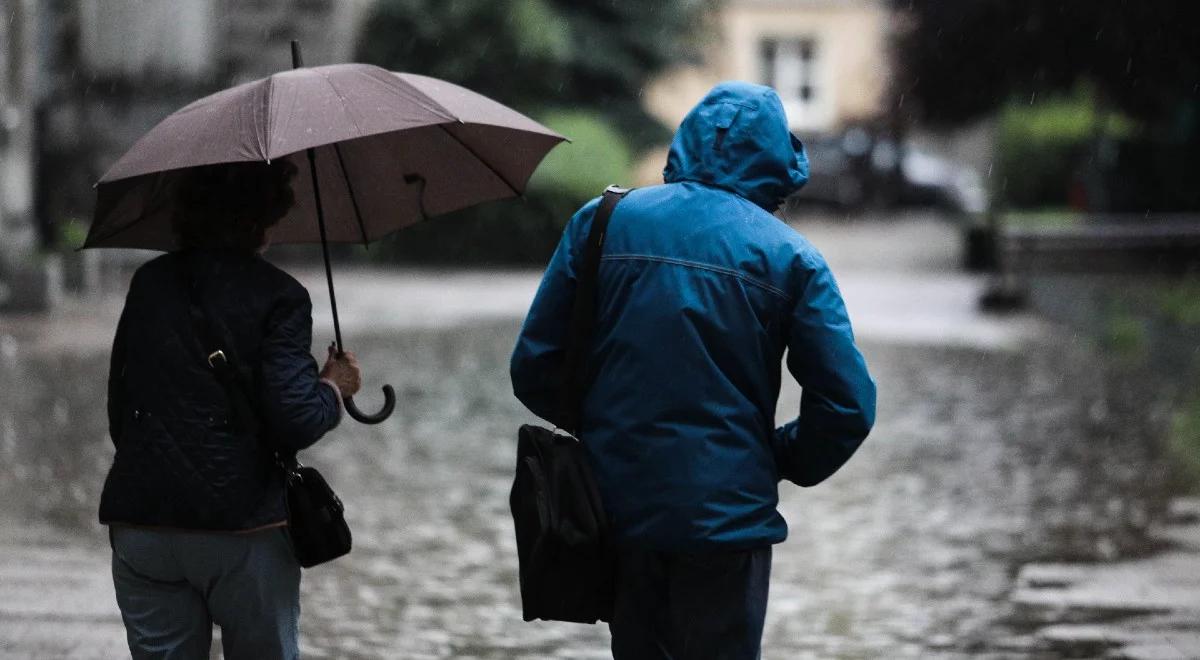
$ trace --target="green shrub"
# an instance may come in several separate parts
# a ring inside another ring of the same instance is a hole
[[[586,200],[596,196],[609,184],[628,184],[633,155],[620,134],[601,118],[593,114],[575,111],[556,111],[539,118],[542,123],[571,139],[571,143],[560,145],[549,154],[531,179],[530,190],[537,193],[563,195],[579,200]]]
[[[82,246],[87,237],[88,229],[88,223],[80,218],[70,217],[55,225],[57,232],[57,247],[61,250],[71,252]]]
[[[1102,344],[1110,353],[1119,358],[1130,359],[1143,356],[1147,347],[1147,335],[1144,322],[1140,319],[1127,311],[1122,310],[1110,314],[1103,329]]]
[[[1176,412],[1168,440],[1168,455],[1171,460],[1172,474],[1177,486],[1182,490],[1189,492],[1200,492],[1200,396],[1193,399]]]
[[[1192,277],[1172,284],[1159,291],[1158,296],[1159,307],[1168,320],[1179,325],[1191,328],[1200,327],[1200,277]]]
[[[1092,156],[1094,138],[1099,135],[1116,140],[1128,138],[1134,131],[1135,125],[1122,115],[1098,113],[1090,91],[1082,89],[1070,96],[1053,98],[1034,103],[1015,101],[1008,104],[1000,114],[997,141],[997,154],[1000,189],[995,192],[1006,206],[1020,208],[1066,206],[1071,185],[1080,179],[1082,171]]]
[[[573,140],[553,148],[535,173],[523,198],[489,203],[431,219],[392,235],[371,247],[370,254],[378,261],[410,264],[481,265],[545,264],[559,241],[563,227],[580,205],[601,193],[607,184],[629,182],[631,150],[618,132],[599,115],[583,112],[551,112],[538,120]]]

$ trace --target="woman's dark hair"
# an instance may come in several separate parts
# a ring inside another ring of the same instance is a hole
[[[285,159],[268,162],[227,163],[191,168],[183,173],[177,189],[177,201],[173,224],[181,248],[213,248],[253,252],[264,245],[266,231],[284,217],[296,201],[290,183],[298,168]]]

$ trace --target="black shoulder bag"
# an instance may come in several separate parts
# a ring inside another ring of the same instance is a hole
[[[561,408],[565,426],[560,430],[525,424],[519,429],[516,472],[510,498],[518,548],[520,589],[525,622],[537,619],[587,623],[610,620],[613,609],[615,563],[608,536],[609,527],[598,490],[578,436],[582,401],[586,389],[584,361],[590,349],[594,325],[598,269],[607,226],[615,206],[629,190],[611,186],[606,189],[590,228],[577,281],[565,358]]]
[[[352,543],[350,530],[344,518],[344,505],[317,469],[299,463],[294,452],[275,452],[275,458],[285,477],[288,525],[287,529],[297,561],[305,569],[350,553]],[[243,431],[261,439],[262,426],[244,378],[239,368],[232,342],[224,341],[229,335],[203,308],[198,283],[192,268],[185,268],[192,276],[184,280],[189,294],[189,312],[208,365],[226,393],[234,420]]]

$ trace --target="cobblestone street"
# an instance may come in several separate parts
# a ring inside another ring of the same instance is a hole
[[[990,318],[976,310],[983,279],[958,272],[958,229],[936,218],[913,216],[887,221],[828,219],[797,224],[831,261],[880,392],[879,425],[846,469],[813,490],[781,484],[781,508],[791,527],[789,540],[776,549],[763,658],[1095,657],[1200,658],[1200,513],[1164,489],[1159,420],[1147,415],[1155,387],[1098,360],[1087,342],[1029,314]],[[338,271],[338,301],[348,345],[361,358],[367,407],[384,381],[394,384],[400,401],[394,418],[375,428],[346,423],[309,455],[344,498],[356,545],[350,557],[304,574],[302,652],[312,658],[608,658],[604,627],[522,623],[516,585],[515,547],[507,505],[517,425],[531,418],[510,395],[506,364],[518,326],[539,279],[538,272],[384,271],[360,268]],[[121,299],[69,303],[49,317],[0,317],[0,360],[9,385],[0,395],[0,492],[7,504],[0,530],[0,658],[113,658],[126,652],[109,576],[107,537],[95,520],[95,502],[112,453],[103,416],[107,351]],[[321,272],[298,273],[313,295],[317,352],[332,335]],[[800,392],[793,382],[780,398],[778,420],[794,416]]]

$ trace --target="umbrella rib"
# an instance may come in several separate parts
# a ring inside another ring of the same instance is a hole
[[[364,247],[368,246],[369,240],[365,227],[359,204],[350,178],[348,174],[340,148],[340,144],[335,143],[332,145],[335,152],[343,179],[346,185],[358,225],[362,236]]]
[[[154,182],[151,189],[150,199],[144,204],[142,210],[134,219],[123,225],[112,228],[94,237],[90,235],[85,239],[84,245],[79,248],[93,247],[98,243],[112,239],[144,221],[146,217],[162,209],[167,203],[162,194],[163,184],[163,173],[154,173]]]
[[[456,142],[470,153],[475,159],[486,167],[510,189],[515,196],[521,196],[522,192],[517,189],[507,178],[487,161],[483,158],[468,144],[452,132],[448,130],[445,124],[438,124],[438,127],[446,134],[453,138]]]
[[[271,102],[274,90],[274,79],[272,75],[266,78],[266,91],[258,108],[261,114],[260,121],[256,121],[254,126],[261,158],[269,163],[270,136]]]
[[[363,133],[357,120],[351,112],[350,107],[345,98],[340,91],[325,72],[317,69],[309,69],[316,72],[337,97],[341,104],[346,117],[349,118],[354,127],[356,133],[356,137],[362,137]]]
[[[405,74],[394,72],[389,72],[393,78],[402,82],[407,90],[414,92],[427,102],[420,104],[422,108],[445,116],[446,119],[454,121],[462,121],[459,117],[443,104],[439,102],[423,90],[405,78]]]

